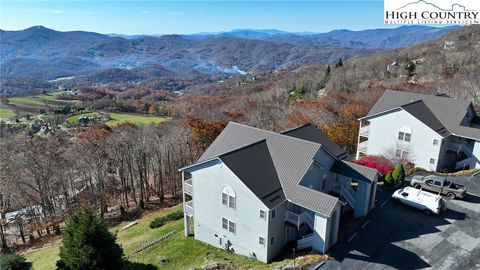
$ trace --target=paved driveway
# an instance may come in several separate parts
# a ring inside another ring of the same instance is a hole
[[[410,207],[395,203],[391,200],[380,201],[374,211],[370,214],[366,223],[353,234],[348,236],[346,240],[336,244],[330,252],[331,258],[321,269],[419,269],[423,268],[440,269],[480,269],[480,197],[480,193],[470,194],[463,200],[448,201],[447,205],[448,209],[440,216],[435,215],[427,216],[422,212]],[[467,185],[470,191],[480,191],[480,186],[471,188],[472,183],[480,185],[480,177],[474,178],[463,177],[454,181]]]

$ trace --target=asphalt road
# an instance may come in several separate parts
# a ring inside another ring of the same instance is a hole
[[[441,215],[434,215],[426,216],[422,211],[394,202],[385,195],[378,203],[376,208],[370,213],[366,222],[342,242],[337,243],[330,251],[330,259],[321,269],[422,269],[426,268],[437,269],[480,269],[480,177],[462,177],[453,179],[457,183],[466,185],[469,193],[463,200],[453,200],[447,202],[447,210]]]

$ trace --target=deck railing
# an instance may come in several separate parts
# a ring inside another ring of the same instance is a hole
[[[193,216],[194,211],[193,210],[193,200],[191,201],[189,201],[185,203],[185,213],[189,216]]]
[[[192,179],[191,179],[184,181],[184,190],[185,194],[187,194],[191,196],[193,195],[193,192]]]

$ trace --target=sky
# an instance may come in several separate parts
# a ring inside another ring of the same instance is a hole
[[[82,30],[108,34],[114,33],[131,35],[138,34],[187,34],[203,32],[212,32],[227,31],[235,29],[276,29],[293,32],[325,32],[337,29],[361,30],[366,29],[393,27],[383,25],[383,0],[374,0],[368,1],[352,0],[348,1],[342,0],[333,1],[319,0],[302,1],[272,0],[235,1],[231,0],[202,1],[198,0],[190,1],[179,0],[172,1],[151,0],[147,1],[79,0],[44,1],[40,0],[0,0],[0,28],[4,30],[20,30],[33,26],[40,25],[60,31]]]

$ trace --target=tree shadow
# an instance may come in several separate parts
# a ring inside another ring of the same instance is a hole
[[[126,261],[124,264],[123,269],[124,270],[156,270],[157,268],[157,267],[151,264],[142,264],[144,263]]]
[[[480,204],[480,197],[476,196],[472,194],[468,194],[467,192],[462,200],[470,203]]]

